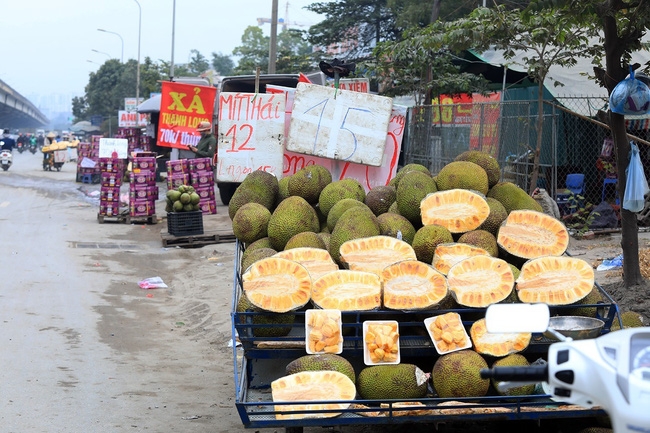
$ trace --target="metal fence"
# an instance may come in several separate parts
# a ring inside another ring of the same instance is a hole
[[[495,101],[485,103],[463,104],[447,104],[411,107],[408,114],[408,124],[402,154],[402,164],[417,163],[424,165],[434,174],[461,153],[468,150],[481,150],[492,154],[499,162],[502,172],[502,180],[513,182],[528,192],[533,166],[533,156],[537,141],[538,101]],[[616,155],[608,146],[610,133],[607,126],[593,119],[598,111],[606,107],[606,98],[591,97],[587,98],[560,98],[552,103],[544,102],[543,107],[542,141],[538,187],[545,188],[553,199],[566,188],[567,174],[578,173],[584,174],[584,188],[583,195],[588,203],[597,205],[604,200],[612,203],[616,203]],[[647,141],[650,119],[628,122],[628,132]],[[640,145],[644,166],[648,168],[648,150],[650,146]]]

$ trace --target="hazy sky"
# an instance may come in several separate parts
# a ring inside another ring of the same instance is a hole
[[[0,19],[2,59],[0,63],[0,79],[23,95],[70,93],[82,94],[90,72],[95,71],[109,58],[121,59],[123,38],[123,60],[138,59],[138,27],[139,8],[135,0],[0,0]],[[170,62],[172,54],[172,30],[174,29],[174,64],[188,63],[191,49],[197,49],[209,60],[214,51],[231,55],[233,48],[241,44],[241,37],[245,28],[257,24],[257,17],[271,18],[272,0],[175,0],[175,26],[172,25],[174,13],[174,0],[138,0],[141,7],[141,25],[140,58],[142,62],[147,55],[155,61],[161,59]],[[322,18],[302,8],[315,0],[279,0],[278,16],[283,19],[288,8],[288,22],[313,26]],[[262,24],[264,31],[268,35],[270,24]],[[120,34],[102,33],[96,29],[103,29]]]

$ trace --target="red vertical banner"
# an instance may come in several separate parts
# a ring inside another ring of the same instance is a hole
[[[172,82],[162,82],[161,105],[158,127],[157,142],[158,146],[185,149],[191,145],[196,145],[200,139],[200,133],[195,130],[201,121],[213,122],[213,114],[216,96],[216,87],[202,86]]]
[[[470,133],[470,149],[475,150],[479,150],[491,154],[495,159],[498,155],[499,137],[498,127],[501,110],[501,106],[500,102],[501,94],[498,92],[485,97],[478,94],[474,95],[473,100],[474,104],[472,107],[472,123]]]

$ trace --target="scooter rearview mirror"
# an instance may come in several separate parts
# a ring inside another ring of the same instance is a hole
[[[540,333],[546,331],[549,325],[550,315],[548,305],[539,303],[541,304],[493,304],[487,307],[485,319],[488,333],[519,333],[523,332]]]

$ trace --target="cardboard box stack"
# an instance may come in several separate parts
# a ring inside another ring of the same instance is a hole
[[[190,179],[190,183],[194,188],[201,198],[199,204],[203,214],[216,214],[217,212],[216,201],[214,187],[214,175],[210,158],[196,158],[188,160]]]
[[[116,216],[120,214],[120,188],[122,184],[122,180],[124,173],[124,163],[121,159],[105,158],[99,158],[97,166],[100,172],[100,199],[99,214],[105,216]]]
[[[159,189],[156,183],[156,157],[155,153],[147,152],[137,153],[130,159],[132,166],[132,171],[130,175],[129,201],[130,217],[146,217],[155,215],[155,203],[158,198],[159,193]]]
[[[122,138],[127,139],[128,143],[128,151],[129,155],[135,152],[149,152],[151,149],[151,139],[143,133],[141,128],[118,128],[118,131],[114,138]]]
[[[77,182],[81,182],[83,176],[88,174],[92,175],[94,183],[101,173],[99,165],[99,139],[103,137],[99,135],[93,135],[90,142],[79,142],[77,148],[77,174],[76,178]]]
[[[176,160],[166,161],[167,175],[167,186],[168,190],[177,188],[178,186],[185,185],[190,185],[190,181],[189,164],[187,159],[180,159]]]

